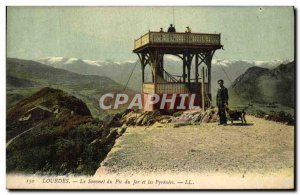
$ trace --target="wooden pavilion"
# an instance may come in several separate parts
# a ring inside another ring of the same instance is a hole
[[[150,31],[134,41],[134,48],[133,52],[138,55],[141,63],[142,73],[142,79],[143,85],[142,89],[144,110],[146,110],[144,106],[146,100],[149,94],[157,94],[161,96],[164,94],[172,95],[173,94],[177,94],[175,106],[180,103],[180,94],[196,94],[194,104],[196,106],[200,106],[201,108],[209,106],[211,99],[211,62],[215,51],[223,47],[221,44],[221,34],[197,33],[185,33],[153,32]],[[182,61],[182,75],[176,77],[165,70],[164,65],[164,56],[166,54],[178,56]],[[152,82],[145,82],[145,68],[148,64],[151,68]],[[191,79],[191,69],[193,60],[194,58],[194,68],[195,72],[194,79]],[[160,109],[160,101],[158,103],[147,109],[149,110]],[[162,109],[169,109],[168,104]],[[206,75],[207,79],[203,79]]]

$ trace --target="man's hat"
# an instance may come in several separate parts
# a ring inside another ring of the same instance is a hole
[[[224,80],[221,79],[217,81],[217,83],[221,82],[224,83]]]

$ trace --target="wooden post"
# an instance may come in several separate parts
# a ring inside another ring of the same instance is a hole
[[[189,59],[188,58],[187,65],[187,74],[188,84],[190,84],[190,78],[191,68],[191,64]]]
[[[160,74],[163,79],[165,79],[164,76],[164,56],[162,53],[160,57],[161,58],[160,61]]]
[[[186,81],[186,77],[185,79],[186,73],[186,60],[184,54],[183,57],[183,83],[187,82]]]
[[[142,81],[144,84],[145,80],[145,54],[142,54],[141,62],[142,72]]]
[[[195,63],[195,81],[197,84],[197,88],[198,86],[198,75],[199,77],[198,72],[198,54],[196,54]]]
[[[207,63],[208,75],[208,92],[207,92],[210,96],[211,94],[211,76],[212,78],[211,73],[211,64],[212,58],[214,54],[214,51],[210,51],[212,52],[208,52],[210,53],[206,55],[209,55],[208,59],[206,65]]]
[[[157,72],[158,70],[157,75],[164,79],[164,70],[163,72],[164,68],[163,59],[163,54],[159,53],[157,56]]]
[[[208,75],[208,93],[211,94],[211,61],[210,59],[207,63]]]
[[[201,93],[202,97],[201,96],[202,102],[202,108],[204,112],[205,110],[205,92],[204,87],[205,73],[204,67],[202,67],[202,72],[201,70],[202,75],[201,73],[202,77],[201,89]]]
[[[188,76],[187,80],[188,78],[188,84],[192,83],[191,82],[191,64],[187,64],[188,73],[187,77]]]

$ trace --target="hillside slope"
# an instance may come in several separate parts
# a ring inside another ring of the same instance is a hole
[[[81,100],[64,92],[64,91],[46,87],[31,96],[21,101],[9,109],[7,115],[7,125],[6,164],[8,173],[20,173],[58,175],[72,173],[89,175],[94,173],[100,163],[113,146],[117,136],[116,132],[102,127],[102,121],[93,119],[89,110],[85,103]]]
[[[98,109],[98,101],[101,95],[108,92],[112,92],[113,93],[122,91],[123,87],[122,85],[105,76],[89,75],[83,75],[56,68],[33,61],[10,58],[7,58],[7,106],[8,108],[15,104],[22,99],[31,95],[35,92],[44,87],[51,87],[64,90],[86,102],[93,115],[96,116],[104,115]],[[126,91],[129,93],[133,91]]]
[[[269,69],[257,67],[253,67],[249,68],[246,72],[237,78],[233,83],[230,89],[231,95],[235,100],[237,95],[238,94],[240,100],[244,102],[249,102],[272,103],[278,103],[290,107],[294,107],[295,103],[294,95],[295,91],[294,81],[295,81],[295,62],[291,62],[287,64],[282,64],[277,67],[273,69]]]
[[[91,118],[91,114],[88,108],[84,102],[77,98],[69,95],[63,91],[56,89],[46,87],[31,96],[24,99],[19,102],[15,105],[8,109],[7,114],[7,129],[6,133],[7,133],[6,139],[8,140],[17,135],[25,130],[33,127],[41,123],[46,123],[50,121],[55,117],[56,119],[63,120],[68,118],[74,115],[85,116]],[[36,109],[37,111],[31,110]],[[54,114],[55,110],[57,113]]]

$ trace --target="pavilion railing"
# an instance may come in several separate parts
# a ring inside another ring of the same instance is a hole
[[[163,94],[176,94],[195,93],[200,94],[201,92],[201,88],[202,86],[200,82],[198,83],[190,83],[190,85],[189,87],[187,83],[157,83],[155,88],[154,83],[143,83],[143,93],[154,94],[152,93]],[[204,85],[204,90],[207,94],[208,90],[208,85],[206,82]]]
[[[155,44],[165,43],[174,44],[191,44],[216,45],[220,45],[221,43],[220,44],[221,35],[219,34],[198,33],[177,33],[157,32],[149,32],[142,36],[134,42],[134,49],[136,49],[148,44],[152,43]]]

